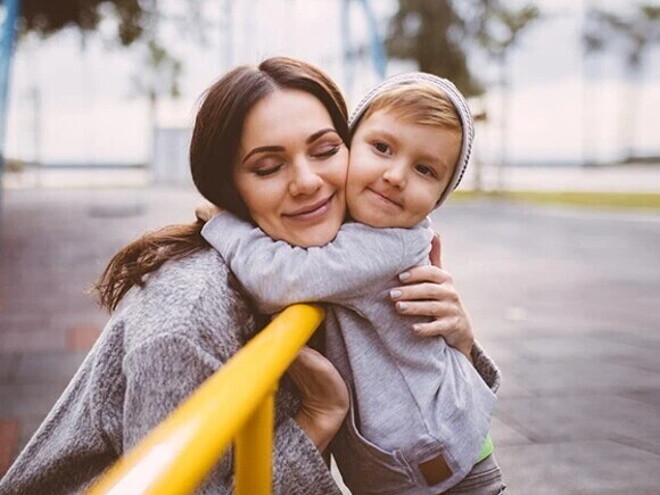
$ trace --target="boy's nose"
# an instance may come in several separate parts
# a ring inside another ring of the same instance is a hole
[[[289,191],[293,196],[302,195],[309,195],[314,193],[323,185],[323,180],[308,163],[299,163],[294,165],[293,170],[293,177],[289,184]]]
[[[406,183],[406,168],[404,163],[398,163],[393,165],[384,171],[383,175],[383,179],[388,183],[394,187],[401,189],[405,187]]]

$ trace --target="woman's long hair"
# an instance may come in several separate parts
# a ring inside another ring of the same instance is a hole
[[[233,166],[241,139],[243,124],[247,114],[257,102],[278,89],[294,89],[304,91],[316,97],[328,111],[335,127],[344,142],[348,143],[347,109],[342,94],[332,80],[319,69],[305,62],[285,57],[276,57],[265,60],[258,67],[242,66],[229,72],[206,91],[197,114],[191,142],[189,156],[193,180],[200,193],[210,202],[246,220],[251,220],[247,207],[238,193],[233,182]],[[131,287],[144,285],[146,275],[157,269],[168,260],[179,259],[209,247],[201,235],[202,221],[190,224],[172,225],[145,235],[123,248],[112,258],[95,286],[101,305],[112,312]]]

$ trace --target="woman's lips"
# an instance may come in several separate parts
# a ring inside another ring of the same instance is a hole
[[[289,219],[301,221],[307,221],[319,219],[325,215],[330,209],[332,205],[332,201],[336,194],[332,194],[331,196],[314,204],[302,207],[291,213],[283,214],[283,216]]]

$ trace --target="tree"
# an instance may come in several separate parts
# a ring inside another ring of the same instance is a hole
[[[143,35],[146,18],[151,14],[142,0],[21,0],[21,31],[26,32],[35,32],[44,36],[53,34],[67,27],[73,26],[78,28],[83,32],[96,30],[106,10],[117,20],[117,37],[122,45],[129,45]]]
[[[386,43],[388,54],[391,58],[416,60],[420,70],[451,79],[466,96],[474,96],[483,93],[484,88],[470,70],[466,57],[466,48],[463,42],[467,33],[465,20],[459,15],[451,2],[447,0],[399,0],[399,8],[390,23]]]
[[[499,67],[499,84],[502,94],[500,156],[498,168],[497,190],[504,190],[504,171],[509,159],[508,147],[509,143],[509,118],[511,110],[511,84],[509,55],[511,51],[519,43],[521,35],[532,23],[540,17],[540,10],[534,4],[528,4],[517,8],[504,8],[500,1],[483,1],[483,9],[479,15],[477,23],[480,27],[477,32],[477,40],[479,44],[496,62]]]
[[[620,131],[621,147],[624,151],[624,161],[632,160],[635,155],[636,122],[640,101],[640,94],[639,83],[642,78],[647,53],[651,46],[660,42],[660,5],[641,4],[635,6],[632,12],[621,14],[595,8],[590,9],[587,14],[583,39],[586,54],[589,55],[607,50],[619,50],[623,56],[627,75],[629,79],[628,84],[624,85],[625,94],[622,100],[622,115],[619,120],[621,127]]]
[[[163,97],[177,98],[180,94],[179,80],[183,70],[183,63],[161,42],[163,31],[166,27],[172,27],[183,36],[202,44],[206,42],[206,32],[210,22],[203,15],[205,1],[193,0],[170,2],[162,0],[22,0],[22,32],[35,32],[43,36],[48,36],[68,27],[78,28],[83,35],[81,49],[85,50],[87,34],[95,30],[105,16],[116,20],[118,41],[123,46],[133,46],[141,56],[138,68],[132,78],[134,92],[146,98],[150,139],[147,141],[152,145],[157,122],[159,104]],[[149,162],[154,157],[149,150]]]
[[[159,102],[163,96],[169,96],[173,98],[180,96],[179,79],[182,72],[182,63],[174,57],[159,43],[155,37],[151,37],[145,44],[145,51],[140,71],[133,76],[133,86],[136,92],[146,97],[148,102],[148,115],[149,137],[148,142],[150,146],[148,153],[149,165],[153,166],[153,148],[157,124]]]
[[[112,18],[116,23],[118,40],[122,46],[129,46],[144,36],[148,37],[149,32],[162,16],[168,2],[161,0],[21,0],[20,23],[22,33],[33,32],[43,36],[48,36],[68,27],[78,28],[84,34],[96,30],[102,18]],[[198,0],[185,0],[178,5],[183,14],[171,20],[177,24],[182,34],[203,41],[208,23],[202,12],[206,2]]]
[[[399,7],[390,24],[387,40],[388,54],[393,58],[416,60],[421,71],[429,72],[452,80],[466,96],[481,96],[485,90],[485,85],[473,71],[467,60],[469,54],[484,53],[498,64],[500,73],[499,82],[503,90],[503,111],[501,151],[499,182],[501,187],[503,166],[507,159],[507,135],[510,94],[509,53],[519,42],[522,32],[540,16],[540,10],[531,3],[518,8],[506,7],[502,0],[470,0],[459,2],[448,0],[399,0]],[[475,160],[476,168],[476,187],[480,188],[480,175],[479,162]]]

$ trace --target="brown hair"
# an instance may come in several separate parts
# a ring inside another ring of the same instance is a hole
[[[304,91],[316,97],[326,108],[340,137],[347,143],[349,135],[346,104],[340,91],[333,81],[319,69],[305,62],[285,57],[276,57],[265,60],[258,66],[241,66],[234,69],[221,78],[206,91],[196,117],[189,153],[191,171],[194,183],[201,194],[212,203],[245,219],[251,220],[249,213],[233,182],[232,170],[240,142],[244,119],[257,102],[278,89],[292,89]],[[127,292],[133,285],[144,286],[146,274],[156,270],[166,261],[185,257],[209,246],[201,235],[202,222],[192,224],[172,225],[143,236],[122,249],[112,258],[95,286],[101,305],[112,311]]]
[[[399,85],[384,91],[373,100],[361,118],[362,122],[378,111],[385,111],[390,112],[404,121],[413,124],[433,126],[462,133],[461,120],[455,107],[443,90],[432,84],[421,81],[409,84]]]

